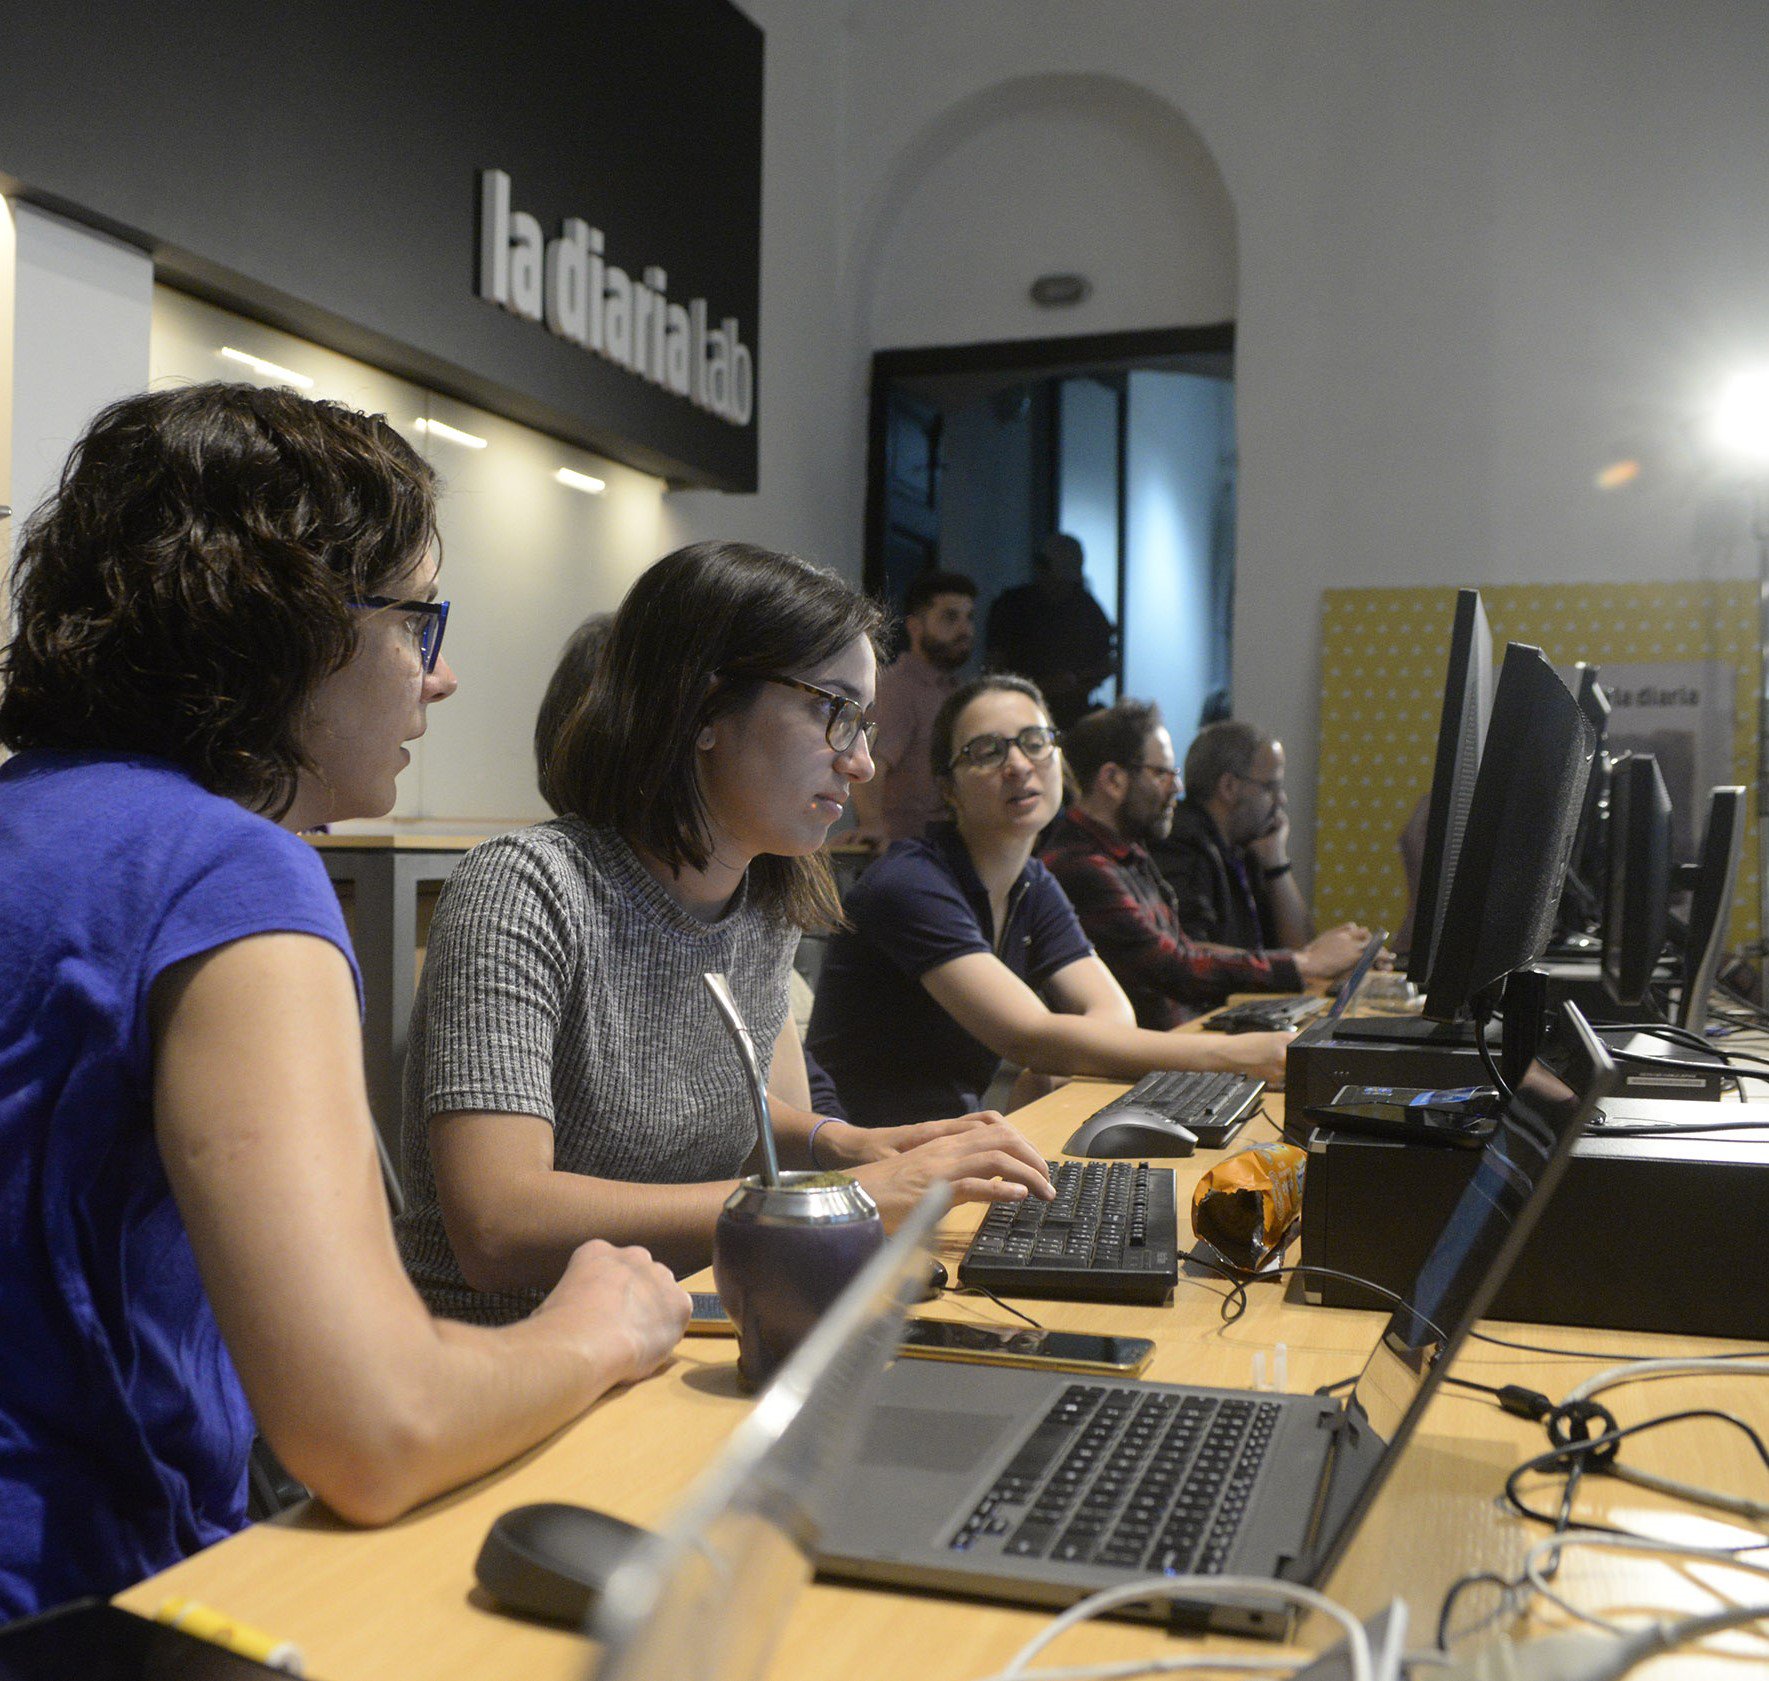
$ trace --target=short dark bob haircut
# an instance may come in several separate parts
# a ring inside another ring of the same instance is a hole
[[[598,669],[612,625],[613,614],[603,612],[588,616],[567,639],[537,712],[533,739],[538,781],[544,796],[548,763],[564,723],[587,690]]]
[[[1010,692],[1022,694],[1030,698],[1049,722],[1050,709],[1038,686],[1028,678],[1012,673],[986,673],[968,681],[952,692],[942,703],[931,726],[930,747],[930,764],[937,783],[950,782],[955,751],[953,737],[958,718],[969,704],[983,694],[993,692]]]
[[[1063,748],[1077,785],[1084,793],[1090,793],[1101,771],[1110,763],[1132,771],[1142,763],[1149,735],[1164,722],[1158,707],[1154,702],[1125,698],[1108,708],[1096,709],[1068,728],[1063,735]]]
[[[711,856],[710,823],[699,778],[696,740],[704,726],[750,705],[759,691],[761,674],[796,674],[835,656],[862,637],[876,646],[885,622],[881,609],[835,574],[795,556],[736,542],[707,542],[674,551],[640,575],[615,614],[596,678],[565,720],[542,776],[542,792],[557,811],[619,831],[635,848],[673,869],[704,869]],[[840,925],[840,900],[824,858],[763,855],[750,864],[749,890],[760,906],[810,931]]]
[[[300,739],[316,685],[348,662],[358,641],[351,601],[389,591],[418,564],[435,534],[435,474],[384,419],[276,389],[213,382],[132,396],[103,409],[74,447],[55,492],[25,528],[14,577],[16,631],[0,659],[0,741],[11,747],[154,755],[178,763],[204,787],[278,819],[293,804],[299,771],[311,768]]]

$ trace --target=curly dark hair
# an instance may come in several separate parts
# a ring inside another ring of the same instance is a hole
[[[753,703],[764,673],[793,673],[831,658],[862,636],[876,644],[884,626],[883,610],[832,572],[795,556],[736,542],[706,542],[674,551],[640,575],[616,612],[597,675],[561,728],[542,772],[542,791],[555,810],[617,829],[635,848],[673,868],[703,869],[711,856],[709,821],[699,781],[695,742],[703,726]],[[750,890],[761,906],[810,931],[841,925],[839,897],[823,858],[762,855],[749,865]]]
[[[435,535],[436,475],[385,419],[277,389],[214,383],[131,396],[101,411],[74,448],[56,491],[25,528],[14,579],[16,632],[0,657],[0,741],[8,746],[148,754],[173,760],[207,788],[277,818],[288,810],[307,760],[300,740],[308,703],[318,682],[347,663],[357,646],[351,601],[387,592],[418,564]]]

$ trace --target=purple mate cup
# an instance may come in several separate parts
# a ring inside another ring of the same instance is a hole
[[[738,1333],[740,1377],[753,1389],[764,1386],[883,1242],[883,1227],[876,1205],[862,1186],[842,1173],[786,1170],[775,1187],[767,1185],[759,1175],[744,1179],[725,1203],[714,1232],[713,1265],[716,1287]]]

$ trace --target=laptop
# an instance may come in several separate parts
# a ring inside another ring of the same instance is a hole
[[[816,1549],[819,1571],[831,1577],[1036,1605],[1059,1605],[1148,1576],[1216,1573],[1319,1584],[1342,1555],[1456,1351],[1511,1267],[1561,1175],[1571,1145],[1616,1077],[1613,1062],[1575,1007],[1566,1006],[1477,1160],[1475,1172],[1345,1400],[1139,1382],[1097,1382],[1063,1374],[901,1359],[883,1377],[868,1426]],[[1253,1595],[1231,1606],[1162,1598],[1125,1610],[1179,1626],[1282,1637],[1291,1621],[1283,1602]]]
[[[762,1673],[799,1592],[811,1576],[810,1552],[864,1428],[878,1383],[901,1343],[905,1321],[925,1290],[931,1234],[951,1201],[948,1189],[933,1187],[840,1297],[775,1377],[667,1524],[640,1544],[614,1572],[592,1614],[589,1632],[602,1644],[591,1673],[595,1681],[750,1681]]]

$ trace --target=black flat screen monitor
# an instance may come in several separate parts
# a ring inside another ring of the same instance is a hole
[[[1694,867],[1684,944],[1681,989],[1674,1020],[1678,1026],[1695,1033],[1705,1030],[1710,1000],[1724,947],[1741,854],[1746,818],[1746,790],[1740,786],[1721,786],[1711,790],[1708,816],[1700,854]]]
[[[1437,1021],[1455,1021],[1483,993],[1514,971],[1538,961],[1551,939],[1595,746],[1594,732],[1572,695],[1538,647],[1515,643],[1508,645],[1495,690],[1482,758],[1432,966],[1424,1013]]]
[[[1609,802],[1607,885],[1603,932],[1602,973],[1605,990],[1620,1004],[1636,1005],[1645,997],[1667,940],[1671,875],[1672,807],[1656,758],[1650,754],[1626,754],[1612,768]]]
[[[1580,710],[1594,729],[1596,750],[1582,806],[1561,907],[1560,924],[1566,933],[1588,933],[1600,927],[1605,889],[1605,822],[1611,762],[1605,744],[1611,705],[1601,684],[1599,667],[1580,664],[1577,696]]]
[[[1417,986],[1427,986],[1460,853],[1491,709],[1493,692],[1491,634],[1478,590],[1466,589],[1458,591],[1406,976]]]

